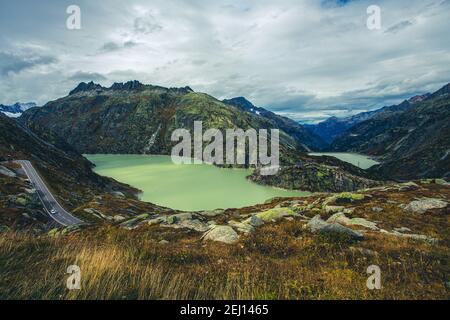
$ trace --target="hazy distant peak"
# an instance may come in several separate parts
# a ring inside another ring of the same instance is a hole
[[[22,103],[18,102],[12,105],[6,105],[0,104],[0,112],[3,113],[9,117],[18,117],[25,111],[29,109],[37,106],[36,103],[30,102],[26,103]]]

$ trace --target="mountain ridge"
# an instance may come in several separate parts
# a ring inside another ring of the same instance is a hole
[[[369,171],[380,176],[389,176],[395,179],[402,180],[421,178],[450,178],[450,160],[448,156],[450,152],[450,97],[449,93],[450,83],[439,90],[405,109],[400,108],[390,112],[379,113],[367,120],[357,124],[335,140],[331,146],[332,151],[349,152],[357,152],[376,156],[381,160],[382,164],[372,167]]]
[[[233,105],[224,103],[204,93],[194,92],[190,87],[176,88],[167,88],[159,86],[145,85],[137,81],[130,81],[125,83],[116,83],[107,88],[93,82],[81,83],[65,97],[51,101],[38,110],[33,110],[24,113],[20,120],[32,126],[46,127],[62,137],[68,137],[69,143],[82,153],[149,153],[170,154],[170,133],[177,128],[192,128],[194,121],[203,121],[206,128],[228,129],[233,128],[278,129],[282,130],[281,139],[284,144],[306,152],[322,142],[293,121],[264,110],[264,116],[241,109]],[[154,143],[148,148],[150,139]]]
[[[357,187],[366,187],[376,185],[364,171],[335,159],[316,158],[306,156],[310,149],[316,149],[315,140],[305,141],[311,135],[301,126],[291,119],[279,116],[262,108],[258,108],[252,111],[239,106],[224,103],[207,94],[194,92],[189,88],[166,88],[139,84],[134,82],[121,85],[114,85],[108,89],[92,83],[79,85],[70,95],[50,102],[40,108],[27,111],[19,119],[20,123],[34,131],[47,131],[63,139],[77,151],[82,154],[153,154],[170,155],[175,142],[171,141],[172,132],[177,129],[193,130],[194,121],[202,121],[204,130],[215,128],[223,132],[228,129],[270,129],[280,129],[280,165],[285,166],[297,166],[298,162],[309,163],[302,167],[302,176],[298,183],[292,184],[285,182],[293,176],[274,177],[272,182],[265,179],[260,179],[257,173],[252,179],[260,183],[284,186],[290,186],[307,191],[331,190],[336,191],[353,191]],[[253,105],[242,97],[239,102],[246,102],[248,106]]]
[[[343,134],[354,126],[373,117],[382,113],[386,113],[399,111],[408,109],[415,104],[423,101],[431,97],[431,93],[426,93],[426,94],[414,96],[396,105],[387,106],[377,109],[363,112],[350,116],[341,118],[333,116],[317,124],[307,124],[305,127],[320,137],[330,145],[339,136]]]
[[[263,108],[256,106],[244,97],[236,97],[234,98],[222,100],[225,104],[227,104],[235,106],[245,111],[262,116],[270,120],[275,126],[280,127],[284,131],[291,135],[294,135],[300,142],[304,140],[303,146],[310,152],[312,148],[315,151],[323,150],[327,145],[325,141],[323,141],[321,137],[313,133],[297,122],[289,118],[282,116]],[[311,140],[311,144],[307,142]]]

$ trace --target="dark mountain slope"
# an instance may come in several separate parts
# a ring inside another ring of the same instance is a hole
[[[381,165],[373,167],[370,171],[384,177],[399,179],[430,178],[444,177],[448,179],[450,174],[450,164],[449,160],[450,146],[450,96],[448,92],[449,84],[426,99],[415,104],[405,110],[397,110],[385,113],[381,113],[356,125],[333,143],[332,149],[336,151],[350,151],[379,156],[382,161]]]
[[[96,193],[115,191],[121,191],[130,195],[136,191],[138,191],[107,178],[101,177],[91,170],[93,165],[62,140],[50,134],[39,131],[33,132],[19,124],[15,119],[11,119],[0,113],[0,161],[26,160],[30,160],[33,164],[44,177],[51,188],[60,198],[64,205],[69,209],[73,208],[85,201],[91,200]]]
[[[427,94],[423,95],[419,95],[404,101],[398,105],[387,106],[380,109],[361,113],[348,117],[342,118],[332,117],[320,123],[312,125],[305,125],[305,127],[320,137],[329,144],[332,144],[335,139],[341,135],[345,134],[349,129],[362,122],[371,119],[371,118],[382,114],[386,115],[394,112],[403,111],[428,98],[431,94]]]
[[[115,84],[108,89],[92,83],[82,83],[66,97],[48,103],[42,108],[29,110],[23,114],[19,121],[35,132],[53,132],[80,153],[143,154],[170,154],[175,142],[171,142],[172,131],[182,128],[193,131],[194,121],[203,121],[203,130],[212,128],[223,130],[235,128],[250,129],[280,129],[280,163],[284,166],[296,165],[305,156],[308,149],[305,145],[313,145],[304,139],[317,139],[309,135],[304,128],[291,120],[277,115],[260,108],[255,112],[250,109],[224,103],[206,94],[193,92],[190,88],[165,88],[141,84],[135,81],[122,84]],[[366,175],[352,166],[348,168],[341,162],[336,159],[331,167],[326,159],[315,158],[307,160],[312,165],[297,167],[303,172],[289,177],[290,181],[297,176],[300,180],[296,184],[284,183],[285,178],[273,177],[272,183],[268,177],[263,181],[257,178],[254,180],[270,184],[316,191],[325,190],[346,191],[353,190],[358,186],[368,186],[373,183],[366,178],[362,178],[361,183],[351,183],[360,175]],[[327,175],[316,172],[322,168],[326,169]],[[335,183],[344,178],[347,183]]]
[[[54,132],[81,153],[144,153],[169,154],[174,143],[170,140],[172,132],[176,129],[183,128],[192,130],[194,121],[203,121],[204,130],[209,128],[228,129],[233,128],[280,129],[282,145],[302,151],[306,151],[303,145],[312,143],[303,139],[302,135],[294,130],[302,130],[301,126],[290,128],[260,115],[248,112],[221,102],[206,94],[193,92],[190,88],[166,88],[142,84],[136,81],[123,84],[117,83],[108,89],[93,83],[82,83],[66,97],[48,103],[42,108],[30,110],[24,113],[20,121],[34,130],[45,129]]]
[[[327,147],[327,143],[320,137],[316,135],[295,121],[286,117],[281,116],[262,108],[254,106],[250,101],[243,97],[234,98],[223,100],[224,103],[230,105],[237,107],[247,112],[259,115],[269,120],[272,126],[279,128],[294,138],[310,150],[319,151]]]

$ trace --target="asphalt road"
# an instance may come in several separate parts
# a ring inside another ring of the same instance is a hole
[[[23,168],[26,174],[36,190],[39,197],[46,211],[52,219],[62,226],[71,226],[76,225],[85,224],[83,221],[75,217],[65,210],[57,201],[47,187],[33,166],[30,161],[24,160],[20,160],[16,162],[18,162]]]

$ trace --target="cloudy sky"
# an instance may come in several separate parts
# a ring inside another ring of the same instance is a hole
[[[206,92],[220,99],[244,95],[257,105],[294,118],[301,121],[320,120],[332,115],[343,116],[396,103],[413,95],[436,90],[450,81],[450,0],[393,0],[389,1],[339,0],[160,0],[104,0],[100,1],[78,0],[0,0],[0,104],[34,101],[40,104],[65,95],[80,82],[93,80],[105,86],[134,79],[146,83],[173,87],[188,85],[197,91]],[[77,4],[81,10],[81,30],[70,30],[66,28],[67,6]],[[369,30],[366,25],[368,15],[366,10],[371,4],[381,7],[381,30]]]

